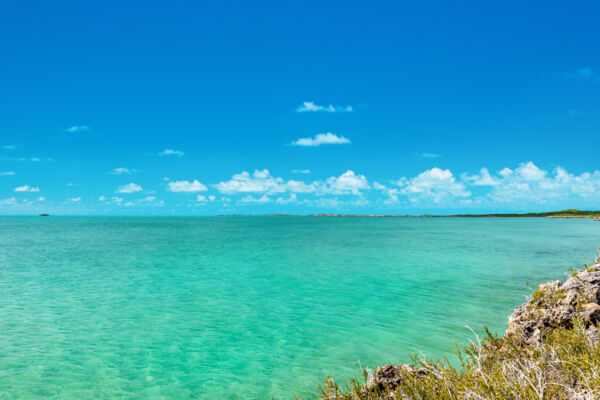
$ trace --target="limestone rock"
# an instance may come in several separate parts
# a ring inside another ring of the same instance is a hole
[[[539,286],[538,293],[523,305],[516,307],[513,314],[510,318],[507,333],[519,336],[526,345],[535,345],[541,342],[544,332],[559,327],[571,327],[575,318],[580,318],[592,325],[600,320],[600,257],[594,265],[583,271],[579,271],[568,277],[565,283],[559,281],[549,282]]]

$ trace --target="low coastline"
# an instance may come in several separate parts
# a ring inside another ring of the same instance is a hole
[[[600,222],[600,211],[584,211],[576,209],[567,209],[567,210],[543,212],[539,213],[506,213],[484,214],[451,214],[447,215],[425,214],[414,215],[406,214],[346,214],[324,213],[300,215],[292,214],[264,214],[260,216],[273,217],[347,217],[370,218],[547,218],[570,219],[593,219]],[[229,215],[232,216],[242,216],[240,215]]]

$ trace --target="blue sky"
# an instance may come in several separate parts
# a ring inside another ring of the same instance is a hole
[[[600,53],[598,49],[600,6],[596,1],[568,2],[364,2],[348,1],[260,2],[206,1],[200,2],[26,1],[1,3],[0,10],[0,214],[51,213],[55,214],[204,215],[240,213],[427,213],[549,210],[563,208],[600,209]]]

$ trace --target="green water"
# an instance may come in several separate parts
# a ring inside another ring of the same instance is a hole
[[[90,399],[94,398],[179,399],[290,399],[298,394],[312,399],[323,376],[330,374],[340,379],[359,375],[362,367],[407,361],[407,353],[418,352],[434,358],[452,351],[454,338],[463,343],[473,337],[464,325],[479,329],[485,325],[502,333],[512,308],[523,301],[528,291],[524,282],[563,278],[567,268],[592,261],[600,244],[600,223],[589,220],[516,219],[407,219],[276,217],[140,218],[4,217],[0,219],[0,399]]]

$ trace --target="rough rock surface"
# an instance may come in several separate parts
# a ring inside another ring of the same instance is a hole
[[[594,265],[570,275],[564,283],[560,281],[549,282],[540,286],[537,294],[533,295],[531,299],[523,305],[516,307],[513,314],[510,318],[507,334],[518,335],[526,345],[536,345],[541,342],[544,332],[559,327],[570,327],[574,318],[578,317],[590,323],[600,321],[600,257]]]

